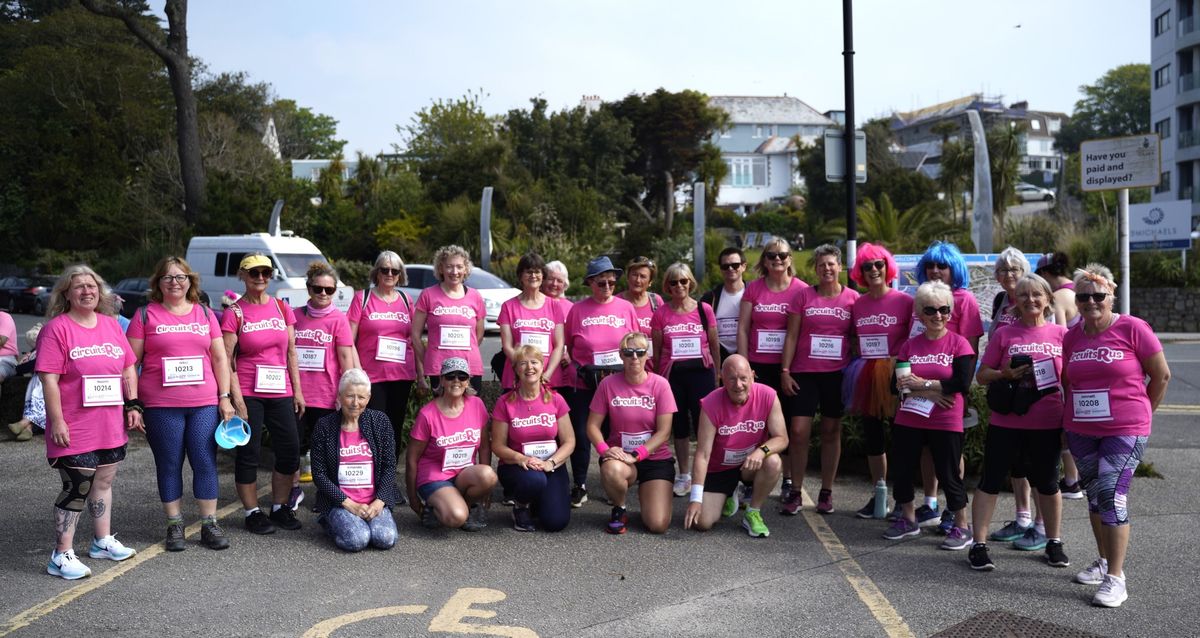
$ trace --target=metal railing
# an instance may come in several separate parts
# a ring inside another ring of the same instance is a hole
[[[1177,136],[1177,147],[1182,149],[1193,146],[1200,145],[1200,130],[1190,130],[1186,131],[1180,131]]]
[[[1178,27],[1177,38],[1183,37],[1195,30],[1194,16],[1190,16],[1179,20]]]
[[[1177,93],[1183,93],[1195,89],[1198,85],[1198,74],[1194,72],[1193,73],[1181,74],[1179,77]]]

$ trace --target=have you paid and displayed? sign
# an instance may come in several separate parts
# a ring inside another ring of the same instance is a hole
[[[1160,143],[1157,133],[1133,136],[1084,141],[1080,146],[1081,186],[1083,191],[1098,191],[1157,186],[1161,179]]]

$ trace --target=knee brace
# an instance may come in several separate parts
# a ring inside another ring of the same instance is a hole
[[[82,511],[84,503],[90,491],[96,470],[92,469],[70,468],[60,468],[59,471],[62,478],[63,488],[55,505],[59,509],[76,512]]]

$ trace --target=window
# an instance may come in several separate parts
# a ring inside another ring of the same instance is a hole
[[[1048,119],[1048,132],[1053,133],[1057,133],[1061,128],[1061,120],[1057,119]]]
[[[1160,88],[1170,84],[1170,65],[1168,64],[1155,70],[1154,75],[1154,88]]]
[[[1041,131],[1041,124],[1040,120],[1035,118],[1030,120],[1030,124],[1031,130],[1036,131]]]
[[[228,253],[220,252],[216,254],[216,261],[213,274],[215,276],[226,276],[225,274],[227,263]]]
[[[1154,128],[1155,132],[1160,136],[1160,139],[1165,140],[1169,138],[1171,134],[1170,129],[1170,118],[1166,118],[1155,123]]]
[[[1170,27],[1169,10],[1164,12],[1155,18],[1154,27],[1154,36],[1158,36],[1168,31]]]
[[[1154,188],[1154,193],[1166,193],[1171,191],[1171,186],[1170,182],[1171,174],[1169,171],[1161,173],[1161,180],[1159,185]]]
[[[728,174],[723,184],[735,187],[762,187],[767,186],[767,158],[760,156],[752,156],[750,157],[737,157],[725,158],[729,168]]]
[[[322,168],[310,168],[310,177],[311,181],[318,181],[322,172]]]

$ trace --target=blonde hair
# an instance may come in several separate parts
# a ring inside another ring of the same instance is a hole
[[[443,269],[446,262],[453,257],[460,257],[464,260],[465,270],[464,279],[469,276],[473,267],[469,254],[465,249],[457,245],[449,245],[438,249],[435,253],[433,260],[435,277],[440,282],[444,281]]]
[[[1019,297],[1023,289],[1031,288],[1039,290],[1047,300],[1048,304],[1043,313],[1044,318],[1048,319],[1054,315],[1055,309],[1054,295],[1051,287],[1047,281],[1042,277],[1034,273],[1027,273],[1018,281],[1015,287],[1015,295]],[[1014,298],[1013,302],[1017,302]]]
[[[755,272],[761,277],[766,277],[768,272],[767,270],[765,254],[768,252],[786,252],[790,254],[791,250],[790,245],[785,239],[779,237],[775,237],[764,246],[758,262],[755,267]],[[795,276],[795,270],[789,259],[787,270],[788,277]]]
[[[639,331],[632,331],[623,336],[619,343],[619,348],[623,349],[635,347],[630,343],[634,340],[640,340],[643,344],[644,349],[649,347],[649,340],[645,334]]]
[[[953,293],[950,287],[941,281],[927,281],[918,287],[914,296],[914,307],[919,309],[931,302],[935,302],[941,305],[948,305],[953,307]]]
[[[1073,281],[1075,286],[1078,287],[1084,284],[1091,284],[1097,286],[1104,287],[1108,293],[1113,293],[1117,288],[1113,274],[1109,268],[1097,263],[1089,263],[1084,268],[1078,269],[1074,272]]]
[[[688,280],[688,293],[689,295],[698,288],[698,284],[689,266],[681,262],[675,262],[668,267],[665,272],[662,284],[662,289],[665,294],[670,295],[670,290],[669,281],[684,278]]]
[[[50,294],[46,317],[53,318],[70,310],[70,304],[66,297],[66,292],[70,288],[75,277],[86,276],[92,277],[98,288],[97,293],[99,297],[96,312],[111,316],[116,314],[116,305],[115,296],[102,277],[86,264],[76,264],[66,268],[55,284]]]
[[[511,360],[510,366],[515,375],[517,371],[517,362],[532,359],[543,362],[545,358],[542,353],[537,347],[530,344],[526,344],[516,348],[513,356]],[[544,381],[544,375],[539,381],[540,394],[543,403],[550,403],[554,391]],[[519,391],[514,389],[509,395],[507,400],[511,403],[515,403],[518,397]]]

